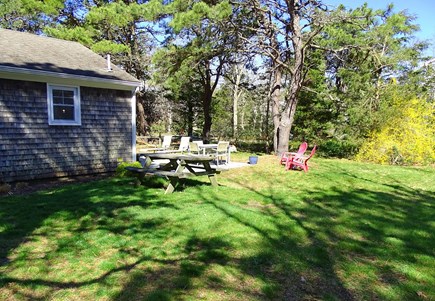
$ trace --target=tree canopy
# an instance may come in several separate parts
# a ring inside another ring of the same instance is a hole
[[[401,109],[408,103],[433,106],[434,92],[433,60],[423,57],[426,42],[418,41],[414,35],[419,28],[414,17],[404,11],[396,12],[392,4],[381,10],[373,10],[366,4],[352,10],[344,6],[330,7],[324,1],[302,0],[112,0],[18,0],[0,2],[0,27],[48,35],[81,43],[102,55],[111,54],[114,62],[145,83],[137,98],[138,134],[174,130],[201,135],[206,141],[224,135],[233,141],[254,139],[263,141],[265,146],[272,145],[276,154],[287,151],[291,143],[309,139],[310,144],[318,144],[329,155],[350,156],[364,150],[378,138],[392,132],[388,129],[395,121],[384,116],[402,116],[413,111]],[[394,95],[407,95],[398,106]],[[429,119],[423,118],[418,122],[427,123]],[[429,131],[427,127],[421,126],[422,131]],[[415,112],[423,113],[415,105]]]

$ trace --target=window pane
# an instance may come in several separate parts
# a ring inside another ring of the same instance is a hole
[[[74,98],[70,97],[72,98],[64,98],[63,103],[66,104],[70,105],[74,105]]]
[[[57,120],[74,120],[74,107],[68,106],[64,106],[56,105],[53,107],[54,111],[54,119]]]
[[[65,90],[63,92],[63,96],[66,98],[73,98],[74,94],[74,93],[73,91]]]
[[[53,89],[53,95],[54,99],[56,97],[62,97],[63,95],[63,90],[59,90]]]
[[[61,97],[53,96],[53,103],[56,104],[63,104],[63,98]]]

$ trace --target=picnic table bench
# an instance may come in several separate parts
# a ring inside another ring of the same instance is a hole
[[[222,171],[210,166],[210,162],[214,159],[208,156],[194,155],[182,155],[170,153],[151,153],[149,154],[143,154],[146,158],[143,168],[130,167],[126,167],[127,170],[138,173],[141,177],[148,176],[159,176],[167,178],[170,182],[164,194],[172,193],[178,185],[180,179],[196,176],[207,175],[210,181],[212,186],[218,186],[216,175]],[[152,162],[158,160],[163,160],[161,159],[169,160],[169,163],[159,165],[159,168],[150,168]]]

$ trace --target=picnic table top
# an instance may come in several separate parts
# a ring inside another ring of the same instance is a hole
[[[151,153],[147,154],[140,154],[154,160],[155,159],[163,159],[176,160],[180,160],[192,162],[208,162],[213,160],[213,158],[209,156],[195,155],[188,155],[169,153]]]

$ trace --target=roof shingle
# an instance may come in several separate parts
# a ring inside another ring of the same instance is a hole
[[[3,29],[0,29],[0,66],[29,69],[28,70],[44,71],[81,76],[93,77],[103,79],[133,82],[138,82],[140,81],[122,69],[112,64],[112,71],[107,70],[107,62],[104,58],[82,45],[76,42],[68,41],[21,32]]]

